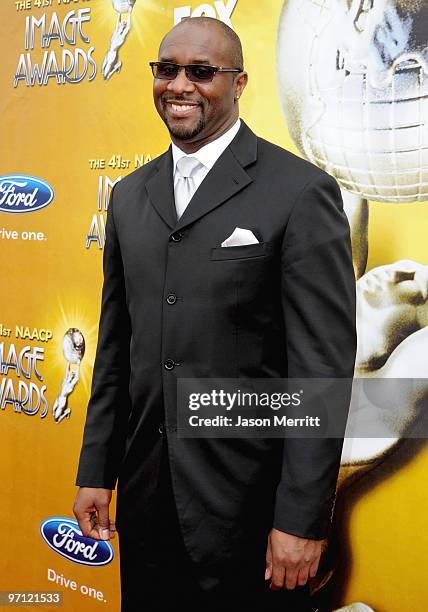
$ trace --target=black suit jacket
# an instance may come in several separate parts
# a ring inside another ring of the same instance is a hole
[[[328,534],[342,444],[342,439],[183,439],[176,436],[176,383],[178,377],[353,377],[356,343],[355,320],[355,285],[348,223],[337,182],[320,168],[256,136],[243,121],[238,133],[209,172],[178,222],[174,204],[171,150],[127,176],[113,188],[107,218],[104,257],[104,279],[97,351],[76,485],[114,489],[118,478],[116,529],[143,531],[152,511],[163,440],[167,438],[175,500],[185,543],[193,559],[209,563],[238,554],[252,541],[263,543],[271,526],[293,534],[318,539]],[[251,229],[261,243],[225,248],[219,246],[238,227]],[[347,399],[340,410],[348,411]],[[173,369],[164,367],[172,359]],[[178,299],[167,301],[169,293]]]

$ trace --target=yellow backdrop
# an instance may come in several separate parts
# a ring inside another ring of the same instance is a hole
[[[159,40],[174,24],[174,10],[189,5],[194,11],[200,3],[187,0],[137,0],[131,14],[131,29],[119,52],[121,69],[105,80],[101,69],[118,17],[111,0],[33,0],[23,1],[3,0],[0,9],[0,32],[2,65],[0,73],[1,175],[22,175],[40,178],[52,187],[55,197],[44,209],[22,212],[11,206],[0,213],[1,283],[2,290],[0,330],[3,363],[0,381],[1,464],[3,473],[0,512],[2,531],[0,585],[2,591],[64,591],[64,610],[118,610],[120,600],[117,540],[113,540],[114,559],[100,568],[63,557],[42,538],[41,523],[51,517],[73,517],[74,484],[96,345],[102,275],[102,229],[109,184],[165,150],[169,143],[168,133],[152,107],[152,76],[147,62],[156,58]],[[428,464],[428,452],[423,444],[412,444],[399,459],[378,468],[376,477],[357,491],[349,489],[340,538],[345,539],[342,555],[343,574],[337,605],[361,600],[380,612],[425,611],[428,598],[426,567],[428,494],[424,485]],[[207,2],[211,10],[220,3],[226,12],[234,5],[231,20],[242,40],[249,83],[241,102],[241,115],[257,134],[297,153],[288,132],[277,90],[276,43],[282,0],[234,0],[227,2]],[[371,202],[370,207],[369,268],[406,257],[428,264],[426,245],[428,210],[425,204],[388,204]],[[55,423],[52,408],[61,390],[67,363],[62,350],[63,336],[71,327],[81,331],[86,345],[78,382],[68,397],[70,417]],[[80,71],[87,61],[87,73],[78,84],[50,75],[46,84],[27,84],[24,76],[46,57],[52,72],[58,63],[75,61],[77,47]],[[24,396],[33,381],[32,394],[47,397],[34,414],[27,414],[31,403],[14,404],[21,380]],[[35,26],[34,48],[26,49],[26,27],[31,35],[31,18],[39,20],[45,15],[44,37],[41,24]],[[27,346],[18,368],[11,345],[19,352]],[[38,347],[38,359],[31,364],[27,352]],[[59,29],[70,12],[62,41]],[[80,10],[80,24],[75,20],[75,41],[73,45],[73,20]],[[21,371],[30,364],[30,378]],[[51,580],[55,572],[62,586]]]

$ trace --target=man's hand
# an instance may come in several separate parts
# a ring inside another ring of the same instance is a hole
[[[283,589],[293,589],[297,586],[302,586],[306,584],[308,580],[316,575],[321,555],[326,546],[327,540],[312,540],[291,535],[273,528],[269,535],[266,556],[266,565],[265,580],[271,579],[270,588],[274,590]]]
[[[83,535],[90,538],[98,540],[108,540],[114,537],[116,529],[114,522],[109,520],[109,506],[113,492],[109,489],[102,488],[80,487],[73,507],[73,511],[75,515]]]

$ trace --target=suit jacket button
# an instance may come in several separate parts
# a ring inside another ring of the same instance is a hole
[[[158,428],[159,433],[162,435],[164,432],[164,425],[165,424],[161,423]]]
[[[170,237],[170,241],[177,242],[181,241],[183,236],[181,232],[174,232]]]
[[[165,369],[170,370],[172,370],[175,366],[175,362],[171,359],[167,359],[164,363],[164,365]]]
[[[177,296],[174,294],[169,294],[166,299],[167,303],[171,305],[175,304],[177,300]]]

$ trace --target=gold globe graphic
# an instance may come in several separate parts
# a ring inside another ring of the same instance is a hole
[[[428,2],[376,0],[288,0],[284,4],[279,24],[277,47],[277,64],[279,93],[288,129],[297,147],[306,158],[335,177],[342,188],[371,200],[402,203],[428,200]]]

